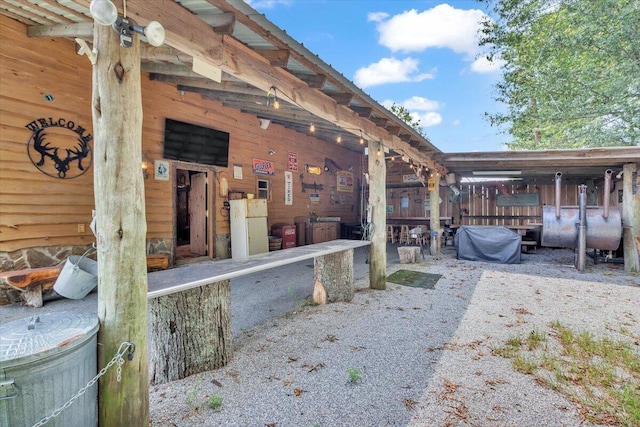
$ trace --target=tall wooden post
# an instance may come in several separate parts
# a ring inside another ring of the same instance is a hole
[[[624,266],[626,271],[631,271],[640,272],[640,175],[637,174],[638,170],[638,165],[634,164],[625,164],[623,167],[623,196],[622,211],[623,233]],[[634,186],[636,191],[634,192]]]
[[[368,200],[372,210],[371,221],[373,224],[373,231],[370,236],[371,243],[370,247],[369,268],[370,288],[375,289],[382,290],[386,289],[386,178],[386,165],[384,157],[384,148],[380,142],[369,141],[368,149],[369,196]]]
[[[442,233],[443,232],[440,226],[440,210],[439,212],[440,202],[439,189],[440,177],[440,173],[434,173],[432,177],[429,178],[428,183],[430,206],[430,229],[431,233],[430,246],[430,254],[438,259],[440,256],[440,241]]]
[[[147,331],[147,280],[145,248],[146,228],[143,175],[141,168],[142,113],[140,73],[140,48],[137,35],[131,48],[120,47],[118,34],[110,27],[96,24],[94,28],[94,47],[98,52],[93,74],[93,97],[92,102],[94,145],[94,193],[96,212],[96,221],[98,273],[98,317],[100,322],[98,354],[99,370],[113,358],[122,342],[131,342],[135,344],[133,359],[122,364],[121,381],[117,381],[116,365],[101,378],[99,384],[99,426],[147,426],[149,422]]]

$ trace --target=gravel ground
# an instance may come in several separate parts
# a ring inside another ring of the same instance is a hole
[[[429,257],[416,265],[389,263],[388,275],[401,268],[443,275],[433,290],[389,284],[386,291],[369,290],[367,276],[357,279],[354,301],[313,307],[299,302],[298,308],[287,314],[271,318],[257,326],[236,335],[234,359],[227,367],[151,388],[151,417],[154,426],[383,426],[587,426],[574,405],[559,394],[540,385],[531,377],[514,371],[508,359],[492,355],[490,350],[512,336],[526,334],[557,320],[570,327],[630,339],[616,333],[623,327],[640,337],[640,276],[625,273],[620,264],[594,264],[588,258],[586,272],[575,271],[572,251],[544,249],[523,256],[522,265],[506,265],[459,261],[449,247],[438,262]],[[211,395],[223,398],[222,408],[216,412],[207,406]],[[355,383],[350,380],[349,370],[358,370],[361,376]]]
[[[368,289],[367,249],[355,250],[356,293],[352,302],[313,306],[306,303],[312,291],[313,263],[305,262],[232,280],[232,320],[234,335],[234,357],[228,367],[150,388],[151,419],[153,427],[184,426],[301,427],[310,426],[587,426],[574,405],[559,394],[540,385],[531,377],[513,371],[510,360],[490,354],[492,347],[502,345],[507,338],[540,329],[557,320],[570,327],[630,339],[617,333],[622,327],[640,337],[640,275],[625,273],[621,264],[594,263],[588,258],[585,272],[575,271],[572,250],[541,249],[522,256],[522,264],[506,265],[456,260],[453,248],[444,248],[440,261],[428,256],[418,264],[399,264],[395,247],[388,245],[388,275],[402,268],[443,275],[432,290],[389,284],[385,292]],[[38,310],[14,306],[0,307],[0,322],[33,315],[67,310],[95,312],[97,305],[95,292],[81,301],[51,300]],[[208,407],[210,397],[218,396],[224,400],[218,412]],[[358,381],[351,382],[349,371],[359,373]]]

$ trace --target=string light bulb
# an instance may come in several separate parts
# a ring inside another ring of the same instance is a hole
[[[380,156],[381,156],[381,150],[379,146],[377,150],[377,155]]]
[[[364,145],[364,139],[362,133],[362,131],[360,131],[360,137],[359,141],[360,145]]]
[[[313,122],[311,124],[310,122],[309,131],[312,133],[316,132],[315,131],[315,126]]]
[[[336,141],[339,145],[342,141],[342,139],[341,135],[338,135],[336,139]]]
[[[273,96],[273,108],[275,109],[279,109],[280,105],[277,95],[277,88],[274,86],[272,86],[269,91],[267,95],[267,105],[268,107],[271,103],[271,96]]]

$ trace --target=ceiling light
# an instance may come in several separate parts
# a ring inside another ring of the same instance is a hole
[[[314,123],[311,123],[309,127],[309,131],[312,133],[316,132],[315,131],[315,127]]]
[[[499,170],[487,171],[482,170],[478,171],[474,171],[471,173],[475,176],[502,176],[521,175],[523,171],[517,170]]]
[[[159,23],[155,21],[151,21],[147,26],[142,26],[133,24],[126,18],[118,17],[112,27],[119,33],[121,46],[127,48],[132,46],[134,32],[145,36],[150,44],[156,47],[160,46],[164,43],[165,33],[163,26]]]

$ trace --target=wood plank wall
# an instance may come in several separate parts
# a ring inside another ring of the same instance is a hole
[[[8,252],[23,248],[64,245],[86,245],[95,240],[89,226],[93,206],[93,168],[83,175],[73,179],[61,179],[43,174],[31,162],[27,154],[27,144],[32,132],[24,126],[41,117],[62,117],[80,124],[92,134],[91,99],[91,65],[86,57],[77,55],[75,43],[67,39],[27,38],[25,26],[4,16],[0,16],[0,132],[0,251]],[[360,186],[364,159],[362,154],[271,124],[267,130],[260,129],[258,119],[192,93],[179,93],[173,86],[151,81],[143,74],[143,149],[152,167],[154,160],[162,160],[164,123],[166,117],[218,129],[230,133],[229,168],[207,167],[217,184],[218,172],[226,171],[230,189],[257,194],[256,181],[259,176],[253,173],[251,166],[253,157],[275,162],[275,175],[268,178],[272,191],[269,203],[269,225],[280,223],[293,224],[295,216],[307,216],[312,212],[320,216],[340,216],[344,222],[359,222]],[[152,171],[144,184],[149,238],[172,239],[174,231],[173,176],[167,181],[154,180]],[[344,169],[352,166],[355,186],[352,193],[336,192],[336,174],[311,175],[305,172],[304,164],[324,167],[325,158],[331,158]],[[216,216],[212,228],[217,235],[229,233],[228,213],[222,208],[224,199],[218,194],[218,186],[214,185],[213,208]],[[284,172],[287,168],[289,150],[298,154],[298,171],[293,173],[293,206],[284,205]],[[323,185],[318,204],[309,200],[310,190],[302,191],[301,181]],[[233,179],[232,164],[242,164],[243,180]],[[53,102],[45,101],[45,94],[53,95]],[[78,232],[78,224],[85,224],[85,232]],[[269,149],[276,153],[269,156]]]
[[[424,201],[428,199],[429,193],[426,183],[423,185],[419,183],[415,184],[404,184],[402,180],[403,175],[414,175],[416,174],[408,167],[407,163],[397,161],[387,161],[387,188],[386,193],[388,210],[387,217],[429,217],[429,212],[425,212],[424,205]],[[455,216],[457,205],[453,203],[449,188],[446,186],[441,186],[439,190],[441,202],[440,205],[440,217],[451,217]],[[402,207],[401,200],[406,197],[408,202],[408,207]],[[388,212],[391,208],[392,213]]]

